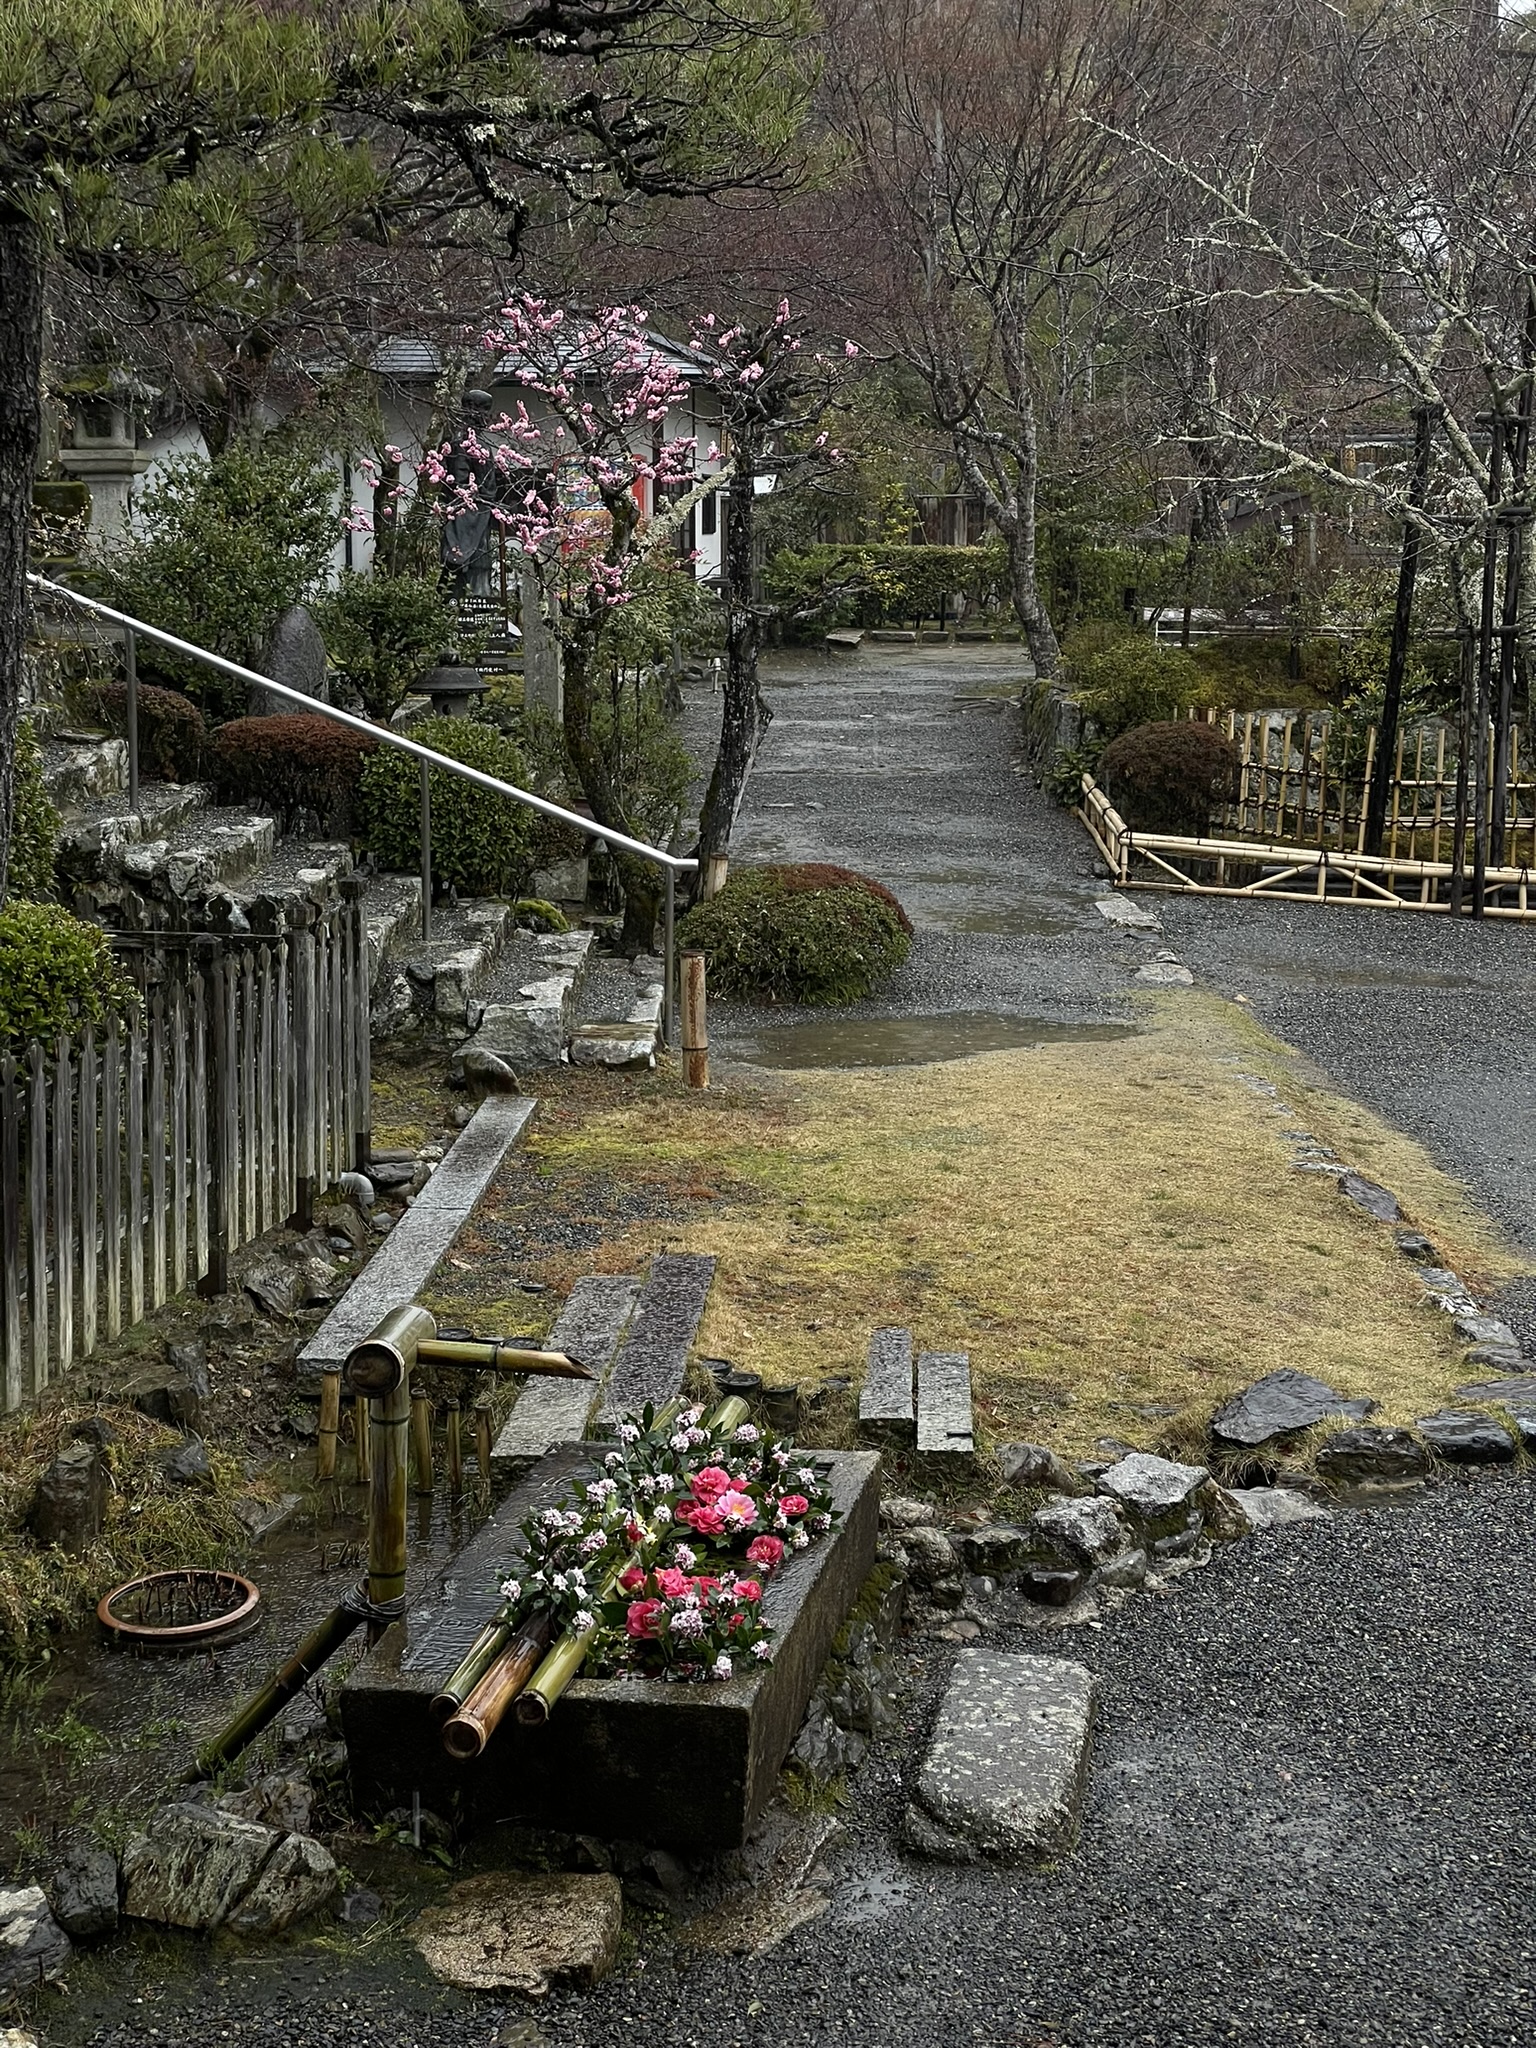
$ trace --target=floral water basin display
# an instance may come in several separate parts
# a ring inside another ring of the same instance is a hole
[[[738,1846],[767,1802],[836,1633],[874,1564],[877,1506],[874,1454],[800,1451],[747,1425],[711,1430],[698,1410],[676,1417],[641,1416],[621,1424],[618,1442],[562,1446],[539,1463],[456,1562],[451,1577],[386,1634],[348,1681],[341,1702],[355,1797],[364,1809],[409,1803],[412,1796],[473,1826],[505,1820],[702,1851]],[[447,1753],[441,1721],[443,1681],[498,1621],[514,1644],[553,1645],[478,1755]]]

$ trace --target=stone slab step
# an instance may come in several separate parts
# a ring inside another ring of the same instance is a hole
[[[619,1418],[651,1403],[661,1405],[680,1393],[690,1352],[704,1314],[717,1263],[710,1255],[663,1253],[654,1258],[632,1320],[608,1378],[598,1416],[598,1428],[611,1434]]]
[[[519,932],[497,974],[494,991],[484,1005],[472,1043],[508,1061],[518,1071],[529,1066],[561,1064],[577,1023],[581,988],[595,935],[586,929],[560,933]]]
[[[368,876],[362,898],[369,957],[370,990],[376,994],[386,969],[401,949],[420,939],[421,877],[381,873]]]
[[[415,1300],[480,1198],[510,1148],[522,1136],[537,1104],[532,1099],[510,1096],[487,1096],[413,1203],[299,1355],[300,1377],[311,1379],[326,1370],[342,1367],[351,1351],[389,1310]]]
[[[910,1329],[887,1327],[875,1330],[869,1345],[865,1382],[860,1396],[858,1422],[860,1440],[877,1446],[895,1448],[912,1446],[916,1435],[916,1408],[914,1343]]]
[[[72,880],[93,880],[104,854],[110,857],[124,847],[156,841],[180,830],[193,815],[206,810],[211,801],[211,790],[200,784],[149,783],[142,787],[139,811],[128,810],[119,793],[86,802],[77,817],[65,824],[59,835],[57,855],[61,871]]]
[[[391,916],[387,937],[391,971],[381,972],[374,990],[375,1029],[381,1032],[425,1017],[447,1026],[472,1026],[478,1017],[479,999],[513,933],[511,908],[506,903],[491,899],[462,900],[455,907],[436,906],[433,912],[433,937],[428,942],[419,938],[420,878],[414,878],[414,897],[408,887],[397,901],[397,912]],[[398,901],[406,906],[404,914],[398,914]],[[410,922],[411,907],[414,906],[414,931]]]
[[[42,746],[43,776],[49,796],[64,818],[76,818],[87,806],[120,797],[128,788],[128,751],[126,739],[105,737],[93,739],[62,734]]]
[[[1043,1863],[1070,1849],[1076,1839],[1088,1768],[1097,1681],[1084,1666],[1070,1661],[965,1647],[958,1654],[906,1817],[906,1839],[917,1852],[945,1861],[968,1862],[983,1858],[1011,1864]]]
[[[273,861],[277,832],[273,818],[241,809],[208,808],[196,803],[178,814],[175,798],[167,798],[155,813],[126,813],[81,824],[61,847],[63,871],[75,886],[76,906],[86,912],[112,906],[129,897],[166,907],[198,902],[217,890],[250,881]]]
[[[970,1456],[974,1451],[970,1364],[967,1353],[919,1353],[916,1364],[916,1449],[922,1455]]]
[[[555,1379],[532,1379],[525,1384],[492,1450],[493,1463],[515,1466],[538,1458],[557,1445],[581,1440],[586,1434],[591,1411],[614,1360],[622,1336],[638,1301],[642,1284],[637,1276],[589,1276],[577,1281],[547,1338],[545,1348],[583,1360],[599,1374],[599,1385]]]

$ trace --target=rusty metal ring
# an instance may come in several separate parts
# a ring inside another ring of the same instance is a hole
[[[261,1594],[253,1582],[233,1572],[204,1568],[184,1568],[145,1575],[113,1589],[98,1602],[97,1617],[108,1638],[119,1646],[143,1651],[188,1652],[233,1642],[250,1633],[261,1620]],[[134,1595],[141,1595],[159,1587],[169,1592],[179,1583],[189,1584],[194,1581],[214,1582],[220,1592],[233,1599],[233,1604],[222,1614],[190,1622],[164,1624],[133,1620],[115,1609]]]

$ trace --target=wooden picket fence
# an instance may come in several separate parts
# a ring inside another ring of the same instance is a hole
[[[1358,854],[1364,850],[1366,803],[1376,755],[1377,727],[1351,727],[1331,713],[1231,712],[1207,714],[1238,746],[1242,764],[1237,800],[1216,810],[1211,835]],[[1417,720],[1398,734],[1389,784],[1383,855],[1437,863],[1454,859],[1456,787],[1455,737],[1446,723]],[[1509,767],[1503,794],[1504,841],[1502,866],[1536,869],[1536,777],[1518,726],[1512,728]],[[1493,789],[1494,741],[1491,728],[1486,739],[1488,788]],[[1470,825],[1462,859],[1471,865]]]
[[[209,1294],[225,1291],[232,1251],[294,1218],[307,1228],[315,1193],[367,1157],[370,1125],[369,972],[361,903],[354,898],[337,904],[310,923],[275,935],[150,934],[129,944],[123,958],[145,995],[130,1018],[0,1058],[0,1411],[17,1409],[94,1349],[192,1285]]]

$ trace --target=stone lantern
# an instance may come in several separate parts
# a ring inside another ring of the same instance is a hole
[[[151,457],[139,445],[140,420],[159,392],[124,370],[91,368],[65,384],[63,395],[67,409],[65,441],[58,454],[59,467],[88,486],[92,501],[92,529],[101,536],[116,537],[125,531],[133,481],[148,468]]]

